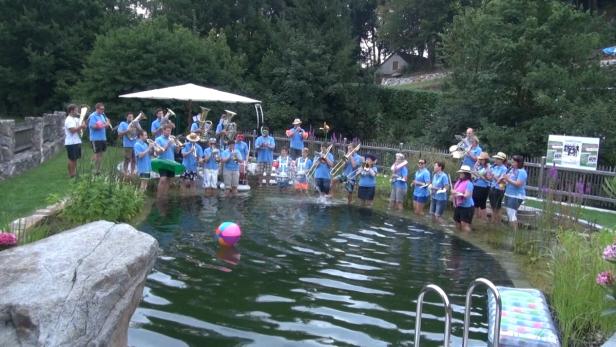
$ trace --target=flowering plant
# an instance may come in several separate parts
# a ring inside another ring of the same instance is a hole
[[[17,239],[15,235],[11,233],[3,232],[0,231],[0,249],[2,248],[6,248],[14,246],[17,244]]]
[[[603,271],[597,275],[596,279],[596,283],[604,288],[607,292],[606,296],[607,300],[612,303],[616,302],[616,277],[613,271]],[[616,263],[616,239],[614,243],[605,247],[602,254],[602,258],[607,261],[612,263]],[[611,315],[616,314],[616,307],[611,307],[603,311],[602,315]]]

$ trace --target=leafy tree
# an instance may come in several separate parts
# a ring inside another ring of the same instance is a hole
[[[243,73],[243,58],[233,54],[227,44],[225,35],[212,30],[207,37],[202,39],[186,28],[176,27],[169,29],[165,19],[146,21],[135,27],[117,29],[98,37],[83,72],[83,78],[73,90],[74,98],[92,103],[101,100],[106,101],[109,114],[114,115],[130,110],[137,110],[155,104],[138,100],[119,100],[117,96],[124,93],[185,83],[194,83],[223,88],[238,89],[241,85],[241,77]]]
[[[556,0],[492,0],[480,8],[467,8],[464,14],[455,18],[452,28],[444,36],[444,54],[452,73],[438,116],[431,122],[431,135],[442,144],[452,142],[451,134],[470,126],[481,127],[481,139],[490,149],[534,155],[544,153],[548,133],[565,133],[571,135],[593,135],[586,127],[574,126],[580,119],[578,112],[588,108],[598,112],[607,112],[608,108],[593,106],[598,102],[613,102],[614,96],[610,86],[614,86],[615,76],[611,69],[600,69],[596,51],[606,43],[606,23],[599,18]],[[590,114],[582,112],[591,119],[607,119],[608,114]]]

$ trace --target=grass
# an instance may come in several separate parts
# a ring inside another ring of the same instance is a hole
[[[570,232],[562,232],[559,236],[559,244],[553,251],[550,269],[552,276],[552,284],[551,303],[556,312],[562,336],[562,346],[585,346],[592,345],[593,340],[600,341],[609,337],[616,329],[616,320],[613,316],[602,317],[601,312],[606,308],[605,291],[595,283],[595,276],[600,272],[609,269],[609,264],[601,258],[602,249],[614,240],[614,235],[609,232],[596,233],[589,237],[578,233]]]
[[[435,91],[441,91],[444,82],[444,78],[435,78],[437,79],[426,80],[415,82],[414,83],[391,86],[390,88],[403,90],[414,89],[426,90]]]
[[[26,216],[38,209],[50,205],[49,196],[64,197],[70,187],[70,180],[67,173],[66,151],[60,151],[56,156],[39,166],[19,175],[0,182],[0,192],[2,192],[2,199],[0,199],[0,222],[7,223],[15,219]],[[109,147],[104,157],[103,168],[114,166],[122,159],[122,148]],[[82,149],[83,153],[82,158],[78,162],[78,173],[90,168],[91,149],[85,144]]]
[[[581,208],[579,212],[579,218],[580,218],[589,222],[600,225],[604,227],[611,228],[616,228],[616,214],[612,213],[585,209]],[[542,208],[544,204],[540,201],[532,200],[527,199],[524,204],[530,207],[537,208]]]

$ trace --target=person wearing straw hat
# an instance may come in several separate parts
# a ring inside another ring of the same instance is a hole
[[[407,184],[408,176],[408,169],[407,167],[408,161],[405,160],[404,154],[400,153],[395,153],[395,161],[391,168],[392,173],[391,180],[391,184],[390,203],[389,208],[395,208],[400,211],[404,210],[403,209],[403,205],[406,195],[408,188]]]
[[[491,157],[494,159],[494,164],[491,166],[487,176],[490,180],[490,186],[489,199],[492,212],[491,215],[491,223],[501,223],[501,208],[506,184],[501,180],[507,172],[507,167],[505,163],[507,159],[506,153],[499,152]]]
[[[301,127],[302,122],[299,118],[295,118],[292,124],[293,126],[292,128],[286,131],[286,136],[290,138],[290,155],[293,161],[302,155],[302,151],[304,147],[304,140],[308,138],[308,133],[303,129]]]
[[[483,152],[477,157],[477,161],[473,167],[474,183],[473,198],[476,215],[483,220],[487,220],[487,213],[486,208],[490,185],[490,181],[488,177],[489,169],[489,165],[488,161],[490,157],[487,152]]]
[[[428,188],[431,180],[430,173],[426,168],[426,161],[423,159],[418,159],[418,168],[414,175],[414,179],[412,183],[414,187],[413,196],[413,201],[414,213],[418,215],[424,215],[424,205],[429,201],[430,192]]]
[[[467,165],[462,165],[458,171],[459,177],[452,192],[452,198],[454,206],[454,214],[453,218],[456,224],[456,229],[468,232],[471,231],[471,227],[474,211],[473,190],[474,189],[472,181],[471,167]]]
[[[358,198],[360,199],[362,206],[371,207],[374,199],[375,194],[376,180],[377,169],[376,165],[376,158],[373,154],[368,154],[364,156],[364,166],[359,169],[359,176],[360,176],[358,184]]]
[[[218,184],[219,163],[220,159],[220,151],[216,146],[217,142],[216,138],[213,137],[208,140],[209,146],[208,148],[204,149],[202,159],[205,165],[203,181],[202,185],[208,195],[213,195]]]
[[[190,133],[186,138],[186,142],[181,151],[182,159],[182,163],[185,167],[185,171],[182,178],[187,188],[191,187],[194,188],[195,186],[195,179],[197,176],[197,168],[201,161],[202,160],[203,152],[200,146],[196,143],[200,141],[200,136],[195,133]]]

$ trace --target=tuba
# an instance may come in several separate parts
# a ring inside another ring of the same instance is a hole
[[[140,123],[141,120],[147,120],[147,117],[143,111],[142,110],[134,120],[130,122],[128,127],[129,133],[128,137],[131,141],[135,140],[138,136],[138,131],[142,129]]]
[[[208,135],[212,128],[213,123],[211,121],[207,120],[206,120],[208,112],[210,111],[210,109],[205,107],[200,106],[201,110],[199,117],[199,121],[201,130],[201,135],[204,136]]]
[[[234,122],[232,122],[232,118],[238,113],[232,112],[234,111],[224,110],[227,115],[223,121],[223,129],[224,129],[226,133],[223,139],[223,140],[228,142],[234,140],[235,136],[237,132],[237,124]]]
[[[176,115],[171,109],[167,109],[167,113],[161,118],[161,123],[160,121],[161,126],[169,122],[171,117]]]

